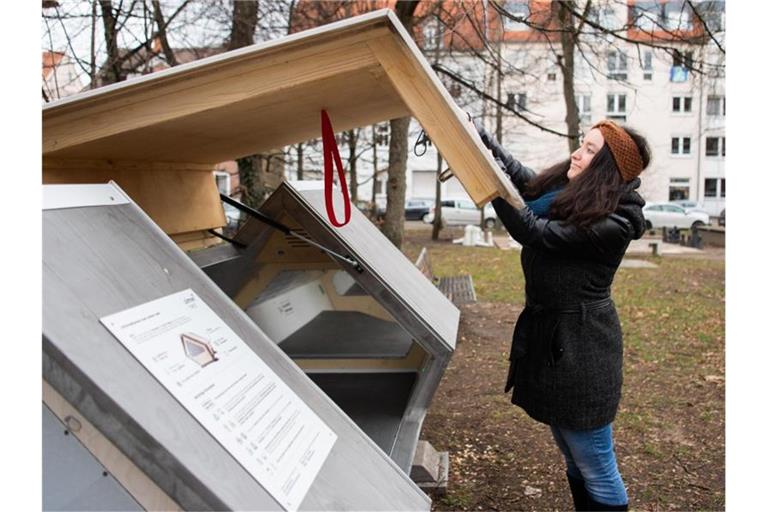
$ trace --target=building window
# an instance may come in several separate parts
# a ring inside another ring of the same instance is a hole
[[[553,71],[549,71],[547,74],[547,80],[550,81],[555,81],[557,80],[557,76],[556,72]]]
[[[691,137],[672,137],[671,142],[671,155],[691,155]]]
[[[704,196],[710,198],[717,197],[717,178],[706,178],[704,185]]]
[[[426,50],[435,50],[442,47],[442,40],[439,23],[437,19],[433,17],[424,23],[422,27],[422,37],[423,39],[422,48]]]
[[[503,7],[507,14],[502,14],[504,31],[521,31],[528,30],[529,26],[525,22],[530,18],[530,9],[527,1],[505,1]]]
[[[707,103],[706,112],[708,116],[725,116],[725,96],[709,95],[707,98]]]
[[[575,96],[579,120],[580,123],[591,123],[591,95],[577,95]]]
[[[231,192],[231,177],[227,172],[222,170],[223,171],[214,171],[214,174],[217,188],[220,193],[229,196]]]
[[[642,70],[643,68],[643,79],[647,81],[652,80],[653,76],[653,65],[652,60],[653,54],[651,50],[646,50],[643,55]]]
[[[725,178],[721,178],[720,181],[720,196],[721,198],[725,198]]]
[[[691,14],[686,5],[681,2],[669,2],[664,5],[664,25],[669,30],[692,30]]]
[[[690,178],[670,178],[669,193],[669,201],[680,200],[688,200],[690,197]]]
[[[673,67],[681,67],[687,69],[691,69],[693,66],[693,51],[686,51],[682,52],[678,50],[674,50],[673,55]]]
[[[375,125],[375,144],[378,145],[387,146],[389,143],[389,123],[381,123]]]
[[[718,156],[725,156],[725,137],[707,137],[705,143],[705,155],[717,157]]]
[[[609,51],[607,56],[608,74],[608,79],[619,80],[627,80],[627,55],[623,52],[616,50],[613,51]]]
[[[688,80],[689,70],[693,68],[693,51],[688,51],[682,52],[678,50],[674,50],[673,55],[673,64],[670,70],[670,81],[678,83],[686,82]]]
[[[517,112],[526,110],[527,98],[525,93],[508,93],[507,98],[507,107]]]
[[[662,14],[662,5],[655,1],[649,2],[636,2],[631,8],[631,14],[632,24],[635,28],[647,31],[653,31],[659,28],[661,24]]]
[[[607,94],[607,104],[606,113],[608,118],[614,120],[626,121],[626,94]]]
[[[593,3],[588,13],[588,20],[609,30],[620,30],[623,28],[624,24],[617,12],[612,6],[607,3]]]
[[[692,96],[677,96],[672,98],[672,111],[676,113],[690,113],[692,110]]]
[[[697,8],[698,13],[706,24],[710,31],[714,33],[723,31],[724,27],[725,5],[725,1],[708,1],[698,3],[696,8]]]

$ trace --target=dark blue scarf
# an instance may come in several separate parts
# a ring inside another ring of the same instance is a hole
[[[558,188],[547,192],[534,200],[525,201],[526,204],[533,213],[537,216],[545,218],[548,217],[551,204],[556,197],[562,190],[562,188]]]

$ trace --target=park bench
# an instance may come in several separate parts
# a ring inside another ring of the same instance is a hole
[[[416,261],[415,266],[429,279],[433,282],[444,295],[456,305],[468,304],[477,302],[475,291],[471,275],[465,275],[438,277],[434,275],[428,254],[427,248],[423,247]]]

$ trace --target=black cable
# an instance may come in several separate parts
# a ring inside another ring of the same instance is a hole
[[[422,129],[420,133],[414,146],[414,154],[419,157],[423,156],[426,153],[428,144],[431,144],[431,140],[423,129]],[[418,150],[419,146],[422,146],[423,148],[420,153]]]
[[[237,247],[241,248],[245,248],[247,246],[246,245],[227,237],[222,234],[217,232],[213,229],[209,229],[208,232],[213,235],[236,246]]]
[[[293,231],[289,228],[281,223],[246,205],[224,194],[220,193],[221,200],[226,203],[268,225],[280,231],[286,235],[291,235],[317,248],[326,253],[342,260],[349,264],[359,272],[363,272],[363,267],[354,259],[348,256],[342,255],[324,246]]]

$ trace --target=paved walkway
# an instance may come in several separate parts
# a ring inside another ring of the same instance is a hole
[[[626,253],[628,255],[648,255],[653,252],[649,242],[656,242],[660,244],[660,256],[678,254],[688,254],[695,255],[703,253],[703,250],[694,248],[682,246],[678,244],[674,244],[662,242],[661,239],[651,239],[643,238],[639,240],[633,240],[631,241]]]
[[[659,266],[649,261],[637,259],[624,258],[620,264],[620,268],[656,268]]]

